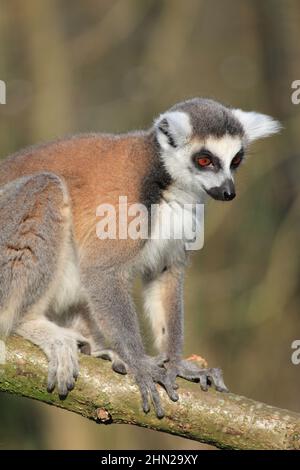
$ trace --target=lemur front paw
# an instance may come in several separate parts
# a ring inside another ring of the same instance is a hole
[[[209,386],[214,386],[217,391],[224,392],[228,392],[228,389],[225,384],[223,378],[223,374],[220,368],[201,368],[196,364],[188,360],[182,360],[174,364],[171,362],[167,364],[168,374],[170,379],[174,384],[177,376],[185,379],[189,381],[199,382],[202,390],[207,391]]]
[[[75,382],[79,374],[78,353],[78,340],[71,335],[54,340],[49,347],[49,350],[47,355],[49,360],[48,369],[48,376],[47,389],[50,393],[57,387],[58,392],[61,399],[64,399],[75,386]]]
[[[157,383],[163,386],[169,397],[172,401],[177,401],[179,397],[175,391],[170,379],[168,378],[167,370],[156,364],[155,358],[148,357],[141,360],[133,367],[130,369],[140,390],[142,401],[142,406],[145,413],[150,412],[150,404],[149,397],[152,402],[158,419],[164,417],[164,413],[156,386]]]

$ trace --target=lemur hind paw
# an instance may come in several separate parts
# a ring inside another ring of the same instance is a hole
[[[228,389],[225,384],[223,378],[223,374],[220,368],[202,368],[197,365],[189,360],[181,360],[175,367],[177,376],[185,379],[189,381],[199,382],[202,390],[207,391],[209,386],[214,386],[217,391],[224,392],[228,392]],[[170,372],[172,375],[172,366]]]
[[[164,413],[158,391],[156,387],[156,383],[161,385],[165,390],[172,401],[177,401],[179,397],[175,391],[166,369],[155,364],[155,358],[146,357],[137,363],[131,370],[133,374],[140,391],[142,399],[142,406],[145,413],[149,413],[150,409],[149,397],[153,404],[157,417],[162,418],[164,417]]]
[[[47,388],[48,392],[52,392],[56,386],[61,399],[64,399],[75,386],[75,382],[79,374],[78,354],[77,349],[78,347],[75,339],[70,337],[70,338],[59,339],[54,341],[51,345],[51,354],[49,354],[48,377]]]

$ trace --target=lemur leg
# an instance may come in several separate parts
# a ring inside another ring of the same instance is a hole
[[[123,375],[127,374],[127,369],[125,363],[120,358],[116,352],[106,347],[106,341],[98,325],[96,320],[93,316],[89,306],[86,302],[78,305],[75,305],[69,309],[68,313],[67,326],[73,330],[78,332],[86,338],[88,342],[80,348],[82,353],[98,358],[111,361],[112,363],[112,368],[114,371]]]
[[[200,382],[201,388],[205,391],[209,385],[213,384],[218,391],[227,391],[220,369],[215,368],[211,369],[202,369],[198,366],[190,361],[182,359],[184,328],[183,322],[184,318],[183,307],[183,269],[179,267],[172,267],[153,277],[149,276],[145,280],[145,309],[152,325],[156,347],[160,353],[160,357],[164,358],[168,360],[166,364],[172,382],[174,385],[177,376],[181,377],[187,380]]]
[[[47,354],[49,361],[49,389],[57,382],[60,393],[65,394],[67,390],[73,386],[73,379],[77,373],[77,342],[79,337],[48,321],[45,316],[61,282],[60,276],[63,271],[67,247],[70,243],[71,231],[71,215],[67,190],[62,180],[52,173],[41,173],[16,180],[0,188],[0,217],[1,223],[0,256],[0,331],[3,336],[15,331],[39,345]]]
[[[149,395],[153,403],[157,416],[161,418],[164,414],[161,405],[159,395],[155,383],[161,384],[165,389],[172,400],[176,401],[178,398],[164,369],[156,365],[145,353],[139,329],[138,320],[130,293],[130,288],[126,276],[121,273],[111,272],[105,272],[98,266],[90,267],[90,263],[86,263],[89,267],[82,267],[82,276],[85,287],[94,310],[94,315],[98,320],[101,330],[108,339],[113,349],[125,363],[128,368],[129,372],[133,374],[141,392],[143,408],[145,412],[149,412]]]

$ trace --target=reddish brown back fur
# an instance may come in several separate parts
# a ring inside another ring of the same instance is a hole
[[[96,235],[96,209],[99,204],[106,203],[111,204],[117,208],[120,195],[126,195],[129,203],[139,202],[143,178],[150,170],[153,159],[153,152],[151,136],[144,133],[137,133],[121,136],[103,135],[97,134],[76,136],[71,138],[30,148],[11,156],[0,165],[0,185],[7,183],[22,176],[47,171],[52,172],[65,179],[71,197],[75,239],[80,250],[90,257],[94,257],[104,251],[106,256],[113,252],[120,260],[132,256],[139,247],[141,242],[130,240],[114,240],[100,241]],[[108,250],[107,242],[111,245]],[[100,249],[105,245],[105,250]]]

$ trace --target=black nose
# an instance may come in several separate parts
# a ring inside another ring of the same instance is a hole
[[[223,193],[223,197],[224,201],[230,201],[234,199],[236,195],[235,192],[229,192],[225,190]]]
[[[217,187],[213,187],[205,191],[210,195],[210,196],[217,200],[226,201],[230,201],[234,199],[236,195],[233,180],[229,179],[226,179],[222,185]]]

